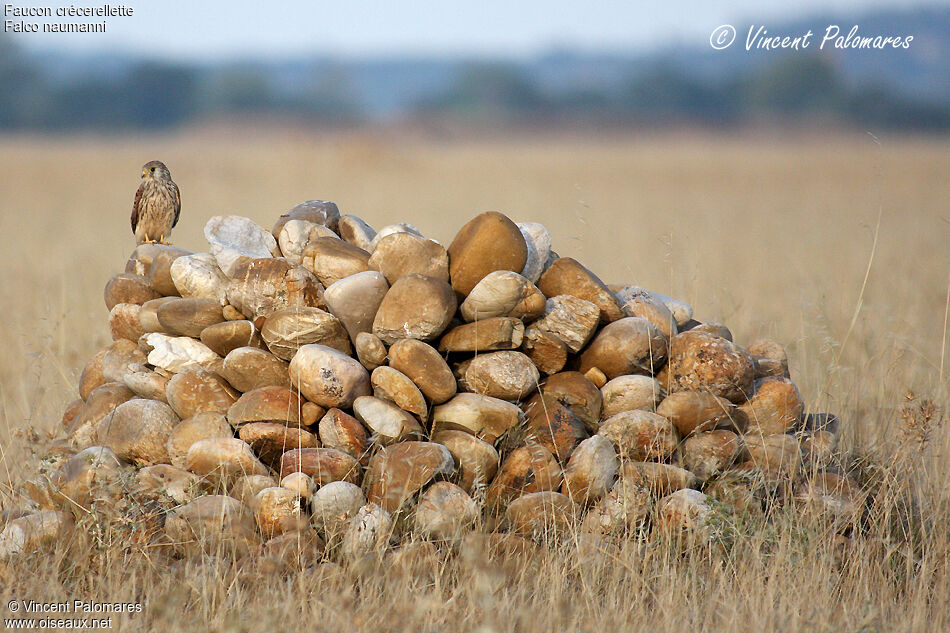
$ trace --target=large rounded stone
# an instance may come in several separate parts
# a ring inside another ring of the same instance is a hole
[[[793,479],[797,477],[801,464],[801,454],[799,441],[794,436],[781,434],[763,436],[755,434],[743,435],[745,450],[749,457],[749,461],[746,465],[758,470],[768,479],[772,481],[780,481],[786,479]]]
[[[371,371],[377,367],[385,364],[387,360],[387,352],[385,344],[375,335],[369,332],[360,332],[354,340],[354,347],[359,361],[367,370]],[[412,339],[403,339],[406,340],[414,340]]]
[[[671,464],[651,462],[632,462],[628,461],[622,465],[621,478],[626,485],[633,485],[644,488],[659,497],[666,496],[677,490],[688,488],[697,488],[699,483],[695,475],[690,471]]]
[[[294,219],[283,225],[278,236],[278,242],[282,256],[297,266],[302,263],[305,249],[312,242],[321,237],[326,237],[338,239],[337,235],[324,226],[306,220]]]
[[[180,298],[164,302],[157,309],[157,319],[165,332],[181,336],[198,337],[206,327],[225,321],[221,304],[214,299],[192,298]]]
[[[210,495],[198,498],[183,506],[173,509],[168,515],[165,522],[165,533],[173,543],[188,544],[194,548],[210,553],[225,551],[247,552],[251,548],[259,543],[254,516],[250,509],[238,500],[226,495]]]
[[[274,236],[249,219],[241,216],[230,215],[228,216],[215,216],[209,219],[204,228],[204,235],[210,246],[210,251],[221,269],[230,279],[240,275],[240,265],[251,259],[278,257],[279,253],[277,242]]]
[[[167,442],[167,447],[170,463],[177,468],[187,468],[187,455],[191,445],[200,440],[215,438],[233,438],[233,431],[222,412],[204,412],[183,420],[173,428]]]
[[[713,512],[707,501],[706,495],[696,490],[684,489],[675,492],[659,501],[657,507],[656,526],[660,531],[676,535],[686,535],[700,537],[705,537],[708,532],[709,525]]]
[[[259,332],[252,322],[247,320],[235,320],[214,324],[204,329],[200,334],[200,341],[221,357],[225,357],[232,351],[241,347],[264,347]]]
[[[407,500],[436,477],[450,477],[455,471],[454,459],[446,447],[440,444],[428,442],[407,441],[381,449],[370,461],[367,468],[364,484],[369,502],[374,503],[391,513],[399,510]]]
[[[560,295],[571,295],[590,302],[597,306],[600,312],[600,323],[609,323],[624,317],[624,313],[617,298],[596,275],[572,258],[563,257],[556,260],[541,276],[538,282],[538,288],[547,297],[554,297]]]
[[[368,451],[370,447],[370,437],[365,427],[354,417],[336,408],[331,408],[320,421],[318,427],[320,441],[324,447],[336,449],[353,457],[363,463],[364,459],[368,460]]]
[[[631,410],[614,415],[603,423],[597,432],[612,442],[621,456],[636,461],[663,460],[670,456],[676,448],[679,439],[676,429],[669,420],[656,414],[640,410]]]
[[[260,530],[266,540],[287,532],[303,529],[307,525],[308,520],[301,511],[299,496],[292,491],[282,487],[271,487],[263,489],[256,495],[254,506],[255,519]]]
[[[243,393],[259,388],[269,386],[291,387],[288,363],[281,360],[268,351],[255,347],[241,347],[233,350],[225,357],[219,373],[235,388]]]
[[[344,533],[340,550],[341,554],[346,561],[353,563],[373,554],[379,555],[389,547],[392,536],[394,525],[391,517],[384,509],[373,503],[361,507],[354,518],[347,523]]]
[[[446,540],[457,538],[474,524],[479,512],[474,500],[460,487],[444,480],[433,484],[422,494],[415,509],[413,520],[416,533],[426,538]]]
[[[257,494],[265,488],[277,486],[278,482],[275,478],[269,475],[244,475],[238,477],[232,482],[228,488],[228,494],[252,509]]]
[[[524,268],[528,254],[525,239],[520,230],[507,216],[497,212],[486,212],[477,216],[464,225],[455,236],[448,250],[450,276],[453,289],[461,295],[468,295],[479,281],[492,272],[498,270],[506,270],[520,272]]]
[[[340,217],[338,206],[333,201],[317,200],[310,200],[298,204],[280,216],[273,226],[271,232],[275,239],[279,236],[284,226],[292,220],[302,220],[332,228],[336,225]]]
[[[302,472],[310,476],[317,485],[321,486],[334,481],[347,481],[352,483],[359,484],[361,479],[361,468],[358,462],[351,456],[336,449],[324,448],[306,448],[294,449],[284,452],[280,461],[280,477],[282,478],[293,472]]]
[[[366,499],[360,487],[350,482],[338,481],[325,484],[314,493],[310,501],[312,525],[322,534],[329,539],[342,533],[347,522],[358,513],[359,509],[366,504]]]
[[[571,352],[579,352],[592,338],[600,322],[600,311],[596,304],[568,294],[562,294],[547,299],[543,316],[534,322],[531,327],[538,330],[552,334],[564,343]]]
[[[622,308],[625,314],[630,317],[640,317],[652,323],[668,339],[678,333],[678,327],[675,319],[666,305],[650,292],[640,289],[642,292],[626,294]]]
[[[183,504],[205,494],[208,490],[200,478],[194,474],[180,468],[164,464],[160,464],[140,469],[137,474],[137,489],[149,496],[168,497],[176,503]]]
[[[333,348],[345,354],[350,354],[352,350],[347,332],[338,318],[318,308],[302,306],[298,306],[277,311],[269,316],[261,329],[261,335],[269,350],[280,359],[290,361],[301,346],[309,344],[318,344]]]
[[[351,214],[341,215],[338,222],[337,231],[342,239],[368,252],[372,252],[372,244],[377,232],[372,227],[359,217]]]
[[[564,480],[560,491],[576,502],[583,504],[589,504],[598,501],[610,491],[614,484],[619,466],[619,460],[611,442],[603,436],[596,435],[580,442],[574,451],[564,471]]]
[[[110,312],[109,319],[109,326],[111,335],[113,340],[125,339],[136,341],[146,332],[142,329],[139,317],[142,307],[135,304],[120,303],[114,306]]]
[[[132,371],[136,370],[148,361],[136,343],[126,339],[119,339],[108,347],[100,362],[100,370],[105,381],[114,382],[124,382],[124,377]]]
[[[513,350],[521,346],[525,329],[521,320],[509,317],[497,317],[457,326],[446,333],[441,337],[439,344],[439,352],[482,352],[498,350]]]
[[[190,251],[163,244],[162,247],[155,255],[150,268],[149,275],[152,287],[161,294],[167,296],[179,296],[179,292],[171,275],[170,268],[179,257],[186,256],[194,254]]]
[[[465,381],[474,392],[505,400],[520,400],[537,390],[540,377],[538,370],[527,356],[519,352],[511,351],[499,351],[476,356],[469,365],[465,373]]]
[[[684,442],[681,450],[685,467],[696,475],[698,479],[705,481],[726,469],[732,462],[740,447],[738,436],[733,432],[726,430],[715,430],[690,436]]]
[[[169,462],[167,442],[179,419],[168,404],[149,400],[135,399],[121,404],[111,414],[100,420],[98,434],[101,445],[112,449],[119,458],[138,465],[149,465]]]
[[[801,423],[803,411],[803,402],[796,386],[789,379],[778,377],[768,377],[755,382],[754,393],[748,402],[742,404],[739,409],[747,421],[746,432],[765,435],[782,434],[793,430]]]
[[[321,345],[311,344],[300,348],[292,360],[289,368],[291,381],[308,400],[326,408],[336,407],[349,408],[359,396],[368,396],[371,392],[370,375],[359,362],[335,349]]]
[[[167,402],[166,392],[169,379],[164,375],[148,369],[144,366],[138,366],[124,375],[122,382],[138,396],[142,398]]]
[[[147,277],[126,273],[122,273],[111,278],[104,290],[104,298],[107,309],[111,311],[117,304],[124,303],[141,305],[147,301],[163,296],[152,287],[150,281]]]
[[[185,371],[175,375],[170,379],[166,388],[166,396],[171,407],[180,418],[184,419],[205,411],[225,412],[238,400],[238,395],[223,378],[211,372],[199,368]]]
[[[449,324],[457,308],[457,299],[450,286],[440,279],[411,274],[399,279],[393,284],[381,302],[373,323],[373,333],[388,345],[400,339],[409,338],[424,340],[431,340],[439,336]]]
[[[353,410],[358,420],[364,424],[373,434],[375,441],[381,444],[386,445],[405,440],[412,437],[421,438],[424,434],[424,430],[415,417],[389,401],[370,396],[364,396],[356,399],[353,404]]]
[[[695,391],[679,391],[670,394],[664,399],[657,408],[657,413],[669,419],[677,428],[681,435],[685,437],[691,434],[712,430],[720,424],[727,423],[731,418],[735,408],[728,400],[707,392]]]
[[[80,375],[79,384],[79,397],[84,401],[88,399],[93,390],[108,382],[102,373],[102,360],[108,352],[110,348],[108,347],[97,352],[85,365]]]
[[[238,428],[245,424],[253,422],[275,422],[287,426],[300,426],[302,422],[301,416],[302,404],[298,394],[285,387],[275,386],[256,388],[244,394],[227,410],[227,420],[233,428]]]
[[[545,311],[546,299],[532,282],[519,274],[508,270],[499,270],[490,273],[478,282],[459,307],[463,318],[469,322],[496,317],[509,317],[527,320],[532,320],[541,316]]]
[[[442,430],[462,430],[491,443],[519,422],[520,409],[516,405],[496,398],[472,393],[459,393],[447,402],[434,408],[432,414],[432,433]]]
[[[577,416],[570,407],[552,396],[537,394],[524,406],[527,419],[525,426],[525,436],[548,449],[563,463],[569,459],[577,444],[587,436],[584,423]]]
[[[517,223],[526,243],[528,253],[525,265],[521,272],[522,276],[534,283],[538,280],[543,271],[551,252],[552,240],[549,231],[540,223],[531,222],[527,223]]]
[[[639,409],[653,412],[663,395],[661,386],[653,377],[641,375],[625,375],[616,377],[605,384],[601,389],[602,400],[603,404],[600,417],[602,421],[623,411]]]
[[[443,430],[432,435],[432,441],[444,445],[455,458],[458,472],[458,485],[470,494],[474,494],[476,490],[486,487],[494,478],[497,472],[499,464],[499,455],[496,449],[490,444],[464,431],[450,430]]]
[[[667,370],[668,392],[689,390],[711,393],[736,403],[742,402],[753,392],[754,366],[750,355],[742,348],[722,338],[701,332],[686,331],[674,336],[670,343],[670,352]]]
[[[414,414],[424,421],[427,417],[427,404],[421,391],[406,375],[390,367],[382,366],[377,368],[371,373],[371,381],[375,397],[391,401],[404,410]]]
[[[314,274],[319,281],[326,287],[344,278],[370,269],[368,263],[370,255],[367,251],[335,237],[320,237],[308,244],[303,252],[301,265]]]
[[[546,379],[542,387],[542,393],[555,399],[570,408],[590,432],[596,432],[600,422],[603,403],[603,397],[600,389],[584,375],[578,372],[568,371],[555,374]]]
[[[227,293],[228,301],[250,320],[254,321],[260,317],[267,317],[281,309],[298,306],[325,307],[323,296],[323,286],[310,272],[283,259],[254,259],[239,264],[229,284]]]
[[[374,271],[365,271],[343,278],[327,287],[324,296],[329,311],[340,320],[354,343],[360,333],[372,333],[373,323],[380,305],[389,289],[389,285],[381,273]]]
[[[138,312],[139,324],[143,333],[159,332],[164,333],[168,333],[159,321],[157,314],[158,309],[166,303],[178,300],[179,297],[168,296],[150,300],[141,305]]]
[[[316,435],[298,427],[289,427],[284,424],[271,422],[251,422],[241,426],[239,432],[239,438],[248,443],[264,464],[275,468],[279,467],[281,457],[286,451],[302,448],[311,448],[320,447]]]
[[[555,457],[548,449],[536,444],[531,444],[514,449],[502,463],[496,476],[486,491],[485,500],[487,506],[502,507],[518,496],[535,492],[558,490],[562,483],[562,470]]]
[[[400,339],[391,346],[388,353],[390,366],[408,376],[419,388],[425,396],[431,400],[433,404],[442,404],[456,394],[457,383],[448,365],[437,350],[424,342],[414,339]]]
[[[633,533],[641,529],[648,519],[653,508],[653,495],[645,488],[621,479],[613,487],[608,494],[593,506],[585,516],[581,526],[583,532],[596,534]]]
[[[227,302],[227,288],[230,280],[219,267],[213,255],[209,253],[198,253],[177,258],[170,268],[170,274],[174,284],[182,297],[204,298],[214,300],[223,305]]]
[[[147,362],[152,365],[169,373],[177,373],[197,368],[214,369],[222,359],[210,349],[202,343],[189,337],[176,337],[158,333],[151,333],[146,335],[145,340],[152,349],[148,353]]]
[[[71,513],[51,510],[46,510],[30,514],[14,519],[4,526],[0,536],[0,560],[7,561],[17,556],[32,554],[43,547],[61,543],[68,537],[74,526],[74,520]]]
[[[406,232],[401,232],[386,236],[378,241],[368,262],[370,268],[383,274],[390,284],[409,274],[418,274],[443,280],[449,282],[449,261],[447,251],[436,241]]]
[[[568,348],[561,339],[551,333],[532,326],[525,329],[522,341],[522,350],[543,374],[551,375],[561,371],[565,367],[568,356]]]
[[[511,532],[528,537],[542,537],[554,540],[562,538],[569,534],[579,513],[578,506],[568,497],[558,492],[547,491],[526,494],[512,501],[505,510],[505,519]]]
[[[81,411],[72,422],[67,432],[71,444],[78,449],[83,449],[95,445],[98,441],[98,431],[100,422],[106,417],[111,415],[116,408],[122,404],[133,399],[135,395],[126,385],[118,383],[105,383],[95,389],[89,394]]]
[[[625,317],[608,324],[600,331],[581,356],[579,369],[583,374],[592,368],[597,367],[610,379],[629,374],[651,374],[665,362],[669,348],[668,341],[658,329],[647,320],[636,317]]]
[[[247,475],[267,475],[269,472],[267,468],[257,457],[249,445],[241,439],[230,437],[228,438],[209,438],[196,441],[189,447],[186,459],[186,469],[207,478],[213,482],[228,485],[239,477]]]

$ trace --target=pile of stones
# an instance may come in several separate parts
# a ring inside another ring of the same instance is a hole
[[[238,215],[212,217],[205,226],[208,252],[194,253],[165,244],[141,244],[104,291],[113,343],[96,354],[81,372],[78,398],[67,406],[62,422],[65,437],[51,446],[40,478],[23,483],[24,506],[4,515],[0,557],[8,558],[63,538],[81,517],[123,507],[139,538],[181,556],[224,549],[254,556],[292,544],[318,558],[355,561],[408,541],[454,542],[476,533],[540,543],[581,535],[600,539],[658,530],[705,536],[718,507],[749,513],[764,508],[764,493],[813,508],[846,525],[857,519],[863,506],[855,483],[827,467],[835,452],[837,419],[829,414],[805,414],[782,345],[764,339],[742,348],[723,324],[698,322],[688,304],[633,285],[608,286],[578,261],[552,252],[550,234],[540,223],[516,223],[498,212],[481,213],[462,227],[447,249],[407,223],[375,230],[355,215],[341,215],[332,202],[308,201],[289,210],[269,231]]]

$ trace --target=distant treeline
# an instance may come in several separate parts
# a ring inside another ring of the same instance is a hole
[[[864,127],[930,130],[950,130],[950,106],[920,102],[886,84],[856,86],[846,81],[830,57],[796,53],[715,81],[697,79],[681,67],[653,60],[648,64],[631,64],[612,81],[586,81],[575,73],[559,83],[541,79],[528,63],[453,61],[415,71],[409,61],[392,73],[356,73],[346,63],[277,68],[263,64],[182,65],[132,60],[110,66],[49,64],[0,38],[0,130],[126,130],[163,129],[214,118],[263,116],[338,125],[444,117],[473,123],[525,123],[551,119],[563,124],[610,124],[736,126],[766,123],[806,123],[815,121]]]

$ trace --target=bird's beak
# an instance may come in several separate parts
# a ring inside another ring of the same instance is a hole
[[[148,173],[148,171],[147,170],[143,170],[142,173],[142,178],[143,178],[147,177]]]

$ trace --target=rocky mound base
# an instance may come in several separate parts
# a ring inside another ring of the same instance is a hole
[[[214,216],[204,228],[209,250],[198,254],[167,245],[140,245],[104,290],[113,343],[90,359],[62,419],[64,438],[51,447],[40,479],[23,483],[22,508],[5,513],[0,552],[5,560],[66,538],[82,516],[120,516],[138,541],[180,557],[216,551],[254,557],[279,552],[298,559],[356,561],[412,539],[453,543],[479,531],[514,548],[566,538],[606,539],[653,530],[708,539],[718,508],[757,513],[773,503],[796,503],[829,518],[837,529],[847,529],[861,514],[860,492],[853,482],[827,468],[835,450],[837,421],[833,415],[805,413],[782,346],[766,339],[741,347],[724,324],[698,322],[686,303],[631,285],[608,286],[578,261],[552,252],[549,232],[539,223],[515,223],[501,213],[482,213],[463,226],[447,249],[407,223],[376,230],[329,202],[309,201],[289,210],[269,231],[240,216]]]

